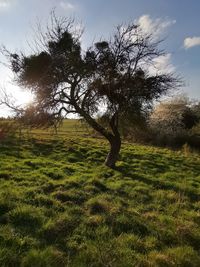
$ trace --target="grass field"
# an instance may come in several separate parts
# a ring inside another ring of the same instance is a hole
[[[103,139],[87,138],[81,125],[74,127],[75,121],[67,121],[60,131],[64,134],[56,135],[51,134],[46,135],[40,131],[29,136],[29,138],[13,139],[0,143],[0,266],[46,267],[79,266],[103,267],[156,266],[178,266],[182,267],[200,266],[200,156],[186,151],[177,151],[133,144],[123,144],[120,159],[117,165],[117,170],[111,170],[103,165],[108,148],[107,144]],[[65,136],[64,131],[68,131]]]

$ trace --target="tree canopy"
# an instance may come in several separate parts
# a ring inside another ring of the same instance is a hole
[[[21,115],[28,114],[31,119],[31,114],[34,114],[34,123],[39,124],[51,121],[57,121],[69,114],[77,114],[110,142],[111,148],[106,160],[106,165],[113,168],[117,160],[121,145],[121,141],[119,129],[119,121],[127,120],[134,121],[138,118],[144,118],[152,107],[154,101],[167,92],[178,85],[178,79],[171,73],[162,73],[158,72],[152,75],[149,71],[149,66],[153,64],[153,59],[165,53],[159,47],[159,42],[154,41],[152,34],[147,34],[142,31],[139,26],[132,23],[125,25],[119,25],[109,40],[102,40],[93,44],[85,52],[81,47],[81,34],[76,30],[74,21],[68,19],[58,18],[53,14],[51,27],[47,27],[47,32],[40,32],[40,37],[36,46],[37,51],[31,54],[27,55],[23,53],[9,53],[12,71],[16,74],[16,79],[19,85],[31,90],[35,96],[35,102],[29,109],[24,111]],[[104,113],[108,119],[106,127],[97,121],[96,116],[100,113]]]

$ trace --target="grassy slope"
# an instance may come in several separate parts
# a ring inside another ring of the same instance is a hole
[[[175,266],[200,266],[200,192],[200,158],[196,155],[186,155],[180,152],[173,152],[169,150],[151,147],[127,144],[123,146],[120,160],[116,171],[104,167],[103,163],[107,150],[107,144],[102,140],[96,140],[91,138],[75,137],[73,132],[65,139],[53,137],[49,139],[32,139],[28,141],[1,143],[0,148],[0,266],[52,267],[73,266]]]

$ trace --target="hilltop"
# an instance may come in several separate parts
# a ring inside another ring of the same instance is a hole
[[[25,266],[29,267],[50,266],[120,266],[200,266],[200,212],[200,159],[198,154],[193,154],[187,151],[174,151],[167,149],[123,143],[120,159],[115,170],[107,168],[103,164],[108,148],[108,144],[101,139],[87,138],[80,134],[77,128],[67,135],[41,135],[42,131],[23,139],[12,139],[0,142],[0,266]]]

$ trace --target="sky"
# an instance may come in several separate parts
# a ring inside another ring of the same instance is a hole
[[[200,99],[200,0],[98,0],[0,0],[0,44],[5,45],[7,49],[13,52],[21,51],[30,52],[30,46],[34,37],[34,33],[38,22],[42,25],[46,25],[51,12],[54,8],[57,16],[73,17],[78,25],[84,27],[84,32],[82,38],[82,47],[85,49],[93,43],[101,38],[111,36],[115,27],[122,23],[133,22],[139,24],[144,32],[154,32],[155,40],[164,39],[161,48],[165,50],[166,54],[158,58],[154,61],[154,65],[161,71],[172,71],[183,78],[184,85],[180,92],[184,92],[190,99]],[[12,94],[18,104],[23,104],[31,101],[32,95],[24,89],[18,87],[14,82],[12,72],[5,66],[6,60],[5,56],[0,55],[0,88],[6,88],[9,94]],[[0,117],[9,114],[8,110],[0,108]]]

